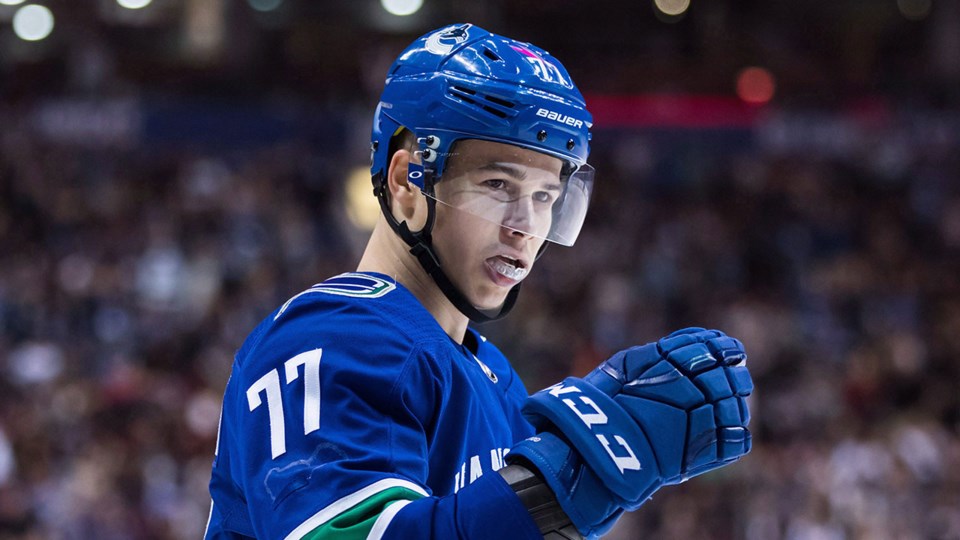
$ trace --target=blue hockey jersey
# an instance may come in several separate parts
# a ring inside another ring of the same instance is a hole
[[[220,429],[210,488],[213,501],[206,538],[531,538],[542,538],[527,511],[499,475],[490,473],[503,466],[504,455],[515,443],[534,433],[519,411],[528,394],[518,376],[497,348],[471,329],[462,345],[453,340],[410,292],[387,276],[370,273],[348,273],[330,279],[291,298],[255,329],[237,353],[224,397]]]

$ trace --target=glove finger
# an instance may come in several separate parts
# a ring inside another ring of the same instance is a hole
[[[622,385],[639,377],[653,366],[660,361],[660,355],[655,344],[651,343],[646,345],[634,347],[618,352],[604,362],[584,378],[588,382],[610,396],[619,393]]]
[[[638,378],[661,360],[661,357],[655,343],[650,343],[642,346],[630,348],[625,351],[624,359],[623,372],[626,377],[626,381],[631,381]]]
[[[712,405],[705,405],[690,412],[688,420],[687,445],[683,470],[690,471],[709,464],[717,460],[717,428]]]
[[[746,404],[743,398],[737,396],[733,396],[728,398],[721,400],[714,405],[714,415],[717,426],[717,438],[718,444],[717,453],[720,460],[725,462],[741,457],[747,450],[747,438],[750,434],[745,427],[749,421],[749,413],[746,409]]]
[[[724,365],[736,365],[746,361],[747,355],[741,342],[737,339],[726,336],[721,336],[709,340],[705,343],[710,351],[719,362]]]
[[[692,380],[683,375],[675,366],[666,361],[661,361],[637,378],[627,383],[623,388],[623,393],[631,396],[640,397],[663,403],[686,410],[704,402],[704,393],[695,385]]]
[[[728,337],[725,333],[721,331],[713,329],[708,330],[700,327],[692,327],[676,331],[661,339],[658,342],[663,352],[666,353],[677,348],[695,343],[704,343],[712,339]]]
[[[725,463],[740,458],[750,450],[751,436],[749,430],[743,427],[727,427],[719,429],[718,446],[718,457]]]
[[[611,358],[601,364],[583,378],[587,382],[595,387],[605,394],[612,397],[622,391],[622,387],[625,381],[625,377],[623,373],[610,364]],[[622,358],[620,362],[622,365]]]
[[[688,433],[688,445],[685,455],[682,480],[707,472],[736,460],[751,450],[752,439],[749,430],[742,425],[737,425],[742,421],[738,401],[740,397],[721,401],[716,406],[706,405],[691,412]]]
[[[702,343],[696,343],[678,348],[671,351],[667,354],[667,359],[687,374],[696,374],[716,366],[718,362],[711,353],[706,345]]]
[[[737,398],[740,411],[741,425],[746,426],[750,424],[751,417],[748,405],[746,398],[738,396]]]
[[[721,368],[707,371],[701,374],[694,379],[696,385],[706,396],[708,401],[716,401],[734,396],[734,392],[726,375],[725,370]]]
[[[730,366],[724,370],[731,386],[736,395],[744,396],[748,396],[752,393],[754,386],[751,376],[746,366]]]
[[[719,401],[714,404],[714,415],[716,423],[718,427],[742,427],[743,420],[739,400],[737,397],[730,397]]]
[[[657,343],[659,349],[662,355],[666,355],[671,352],[680,348],[692,345],[700,342],[696,333],[686,333],[680,334],[674,333],[667,337],[660,339]]]

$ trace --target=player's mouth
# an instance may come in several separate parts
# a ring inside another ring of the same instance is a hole
[[[491,276],[498,285],[507,286],[512,286],[524,279],[529,271],[527,264],[521,260],[502,255],[498,255],[487,259],[485,264],[490,271]]]

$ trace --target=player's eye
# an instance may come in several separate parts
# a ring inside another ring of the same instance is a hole
[[[482,184],[492,189],[496,190],[500,190],[505,189],[507,185],[506,181],[499,179],[490,179],[482,182]]]
[[[494,178],[481,181],[481,185],[488,190],[488,195],[497,200],[505,202],[515,200],[519,195],[517,186],[508,180]]]
[[[552,193],[547,191],[538,191],[531,194],[534,201],[539,203],[550,204],[554,201],[554,197]]]

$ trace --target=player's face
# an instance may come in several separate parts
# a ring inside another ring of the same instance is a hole
[[[553,205],[562,192],[560,160],[531,150],[489,141],[467,140],[457,144],[442,179],[436,186],[437,218],[433,233],[433,240],[448,276],[476,307],[483,309],[495,308],[502,304],[509,290],[523,279],[532,268],[536,255],[551,227]]]

